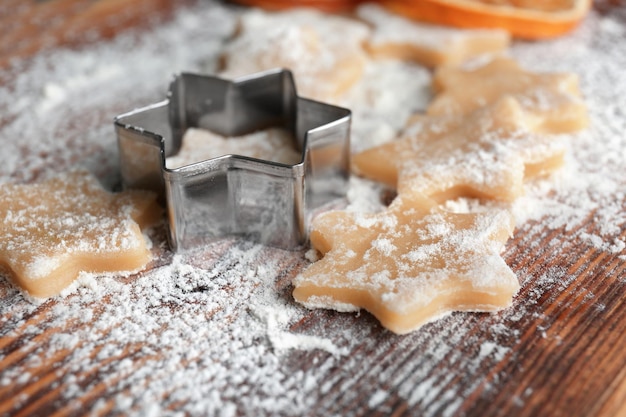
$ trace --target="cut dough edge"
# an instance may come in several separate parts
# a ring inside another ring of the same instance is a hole
[[[394,312],[375,300],[367,291],[336,288],[332,288],[332,295],[330,297],[331,289],[312,285],[302,285],[294,289],[293,293],[294,299],[308,308],[322,308],[343,311],[351,311],[346,306],[354,306],[354,311],[363,308],[377,318],[384,327],[397,334],[407,334],[419,328],[425,324],[457,311],[472,312],[497,312],[511,305],[513,296],[520,289],[516,279],[512,279],[506,292],[496,288],[493,293],[482,291],[463,289],[459,287],[455,290],[441,293],[426,305],[421,305],[402,313]]]

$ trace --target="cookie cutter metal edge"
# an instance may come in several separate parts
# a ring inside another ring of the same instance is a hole
[[[245,76],[231,81],[214,76],[184,73],[174,77],[166,100],[117,116],[114,120],[118,143],[123,187],[147,189],[157,192],[166,203],[169,223],[169,241],[174,251],[185,250],[224,237],[233,235],[283,249],[297,249],[307,244],[309,226],[313,216],[339,200],[345,200],[348,185],[351,112],[347,109],[297,96],[292,73],[288,70],[276,69]],[[294,166],[236,155],[227,155],[173,169],[166,167],[166,158],[177,153],[181,147],[184,133],[190,126],[207,129],[225,136],[237,136],[269,127],[282,127],[292,132],[297,150],[302,151],[302,160]]]

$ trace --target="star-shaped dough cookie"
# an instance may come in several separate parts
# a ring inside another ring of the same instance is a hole
[[[417,62],[429,67],[434,67],[442,65],[456,65],[481,55],[501,53],[509,46],[510,36],[506,31],[497,29],[467,30],[417,22],[400,16],[388,11],[381,6],[371,3],[366,3],[357,8],[357,16],[373,26],[372,34],[367,41],[368,50],[373,56],[400,59]]]
[[[495,103],[480,109],[464,118],[455,116],[423,117],[414,120],[400,139],[379,146],[354,155],[352,161],[353,169],[359,174],[397,188],[399,193],[415,190],[439,202],[459,197],[471,197],[510,202],[524,194],[523,183],[525,179],[546,175],[562,165],[565,149],[555,137],[536,133],[529,130],[525,114],[518,102],[510,97],[505,97]]]
[[[341,311],[354,311],[362,308],[372,313],[385,327],[399,334],[407,333],[428,322],[454,311],[496,311],[509,306],[519,287],[518,279],[500,256],[504,244],[513,231],[513,220],[509,212],[503,210],[468,214],[446,212],[432,201],[415,192],[400,194],[384,212],[373,214],[363,214],[338,211],[324,213],[316,219],[311,236],[312,245],[324,255],[322,259],[312,264],[295,278],[293,296],[299,302],[310,308],[329,308]]]
[[[367,57],[361,45],[369,31],[366,25],[358,21],[334,15],[325,14],[308,8],[294,11],[273,13],[260,11],[254,11],[242,17],[238,36],[225,46],[223,55],[224,71],[222,75],[228,78],[234,78],[269,69],[284,68],[291,70],[295,76],[298,91],[301,96],[323,101],[335,101],[361,78]]]
[[[141,228],[155,222],[161,216],[154,193],[136,191],[113,194],[106,192],[91,174],[81,171],[77,171],[34,184],[0,184],[0,265],[9,272],[11,280],[32,296],[40,298],[54,296],[76,279],[81,271],[96,272],[130,271],[144,267],[151,258]]]
[[[469,69],[442,67],[437,70],[433,79],[434,88],[438,93],[426,112],[430,115],[466,115],[499,99],[504,95],[510,95],[518,101],[533,123],[536,131],[551,133],[565,133],[578,131],[587,127],[588,119],[586,107],[581,97],[577,75],[569,73],[533,73],[522,68],[513,60],[506,58],[498,58],[478,68]]]

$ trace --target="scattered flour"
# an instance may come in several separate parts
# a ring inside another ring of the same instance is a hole
[[[553,323],[538,306],[541,299],[567,292],[584,297],[592,293],[575,285],[575,276],[561,267],[526,270],[523,264],[516,270],[526,296],[500,315],[454,314],[402,338],[381,330],[370,316],[305,310],[291,300],[289,281],[306,265],[303,253],[286,252],[226,239],[190,254],[171,256],[162,236],[155,238],[155,252],[161,254],[150,271],[126,277],[84,275],[73,292],[37,305],[29,302],[4,279],[0,280],[0,356],[12,358],[0,372],[0,394],[19,409],[29,402],[26,386],[44,378],[61,393],[65,409],[94,414],[224,416],[249,415],[357,415],[370,409],[385,413],[404,403],[416,414],[427,416],[456,415],[469,395],[493,382],[511,383],[520,329],[538,320],[544,324],[536,330],[550,340]],[[172,21],[141,35],[130,33],[86,50],[61,50],[35,58],[27,67],[13,67],[12,83],[0,85],[1,140],[3,159],[0,182],[28,182],[79,165],[93,171],[109,186],[117,183],[116,147],[111,121],[113,115],[162,98],[172,73],[183,70],[213,72],[221,45],[235,30],[234,10],[206,1],[178,12]],[[573,138],[566,168],[549,181],[532,184],[515,208],[519,230],[537,240],[537,229],[546,234],[561,229],[572,232],[571,245],[590,245],[624,259],[626,218],[624,176],[626,169],[626,54],[622,48],[626,27],[614,17],[591,14],[582,27],[566,38],[539,43],[515,42],[511,54],[529,69],[577,72],[591,113],[592,127]],[[404,64],[382,61],[366,68],[366,80],[382,80],[376,87],[347,95],[344,102],[354,110],[355,150],[390,140],[413,110],[422,110],[429,99],[428,73],[418,67],[407,68],[397,80],[384,71]],[[358,179],[352,181],[351,210],[379,211],[381,202],[360,197],[382,195],[381,187]],[[568,253],[560,239],[542,249],[550,261]],[[531,240],[526,247],[507,248],[505,256],[514,261],[534,248]],[[520,409],[536,389],[531,386],[510,400]],[[591,214],[597,227],[592,231],[582,226]],[[479,393],[486,402],[496,389],[492,387]],[[21,346],[2,343],[19,337]],[[86,402],[86,393],[97,393]],[[507,366],[494,368],[502,360]]]

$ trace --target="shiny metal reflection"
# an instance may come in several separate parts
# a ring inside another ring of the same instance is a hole
[[[163,197],[168,209],[170,244],[174,250],[182,250],[198,246],[222,237],[234,235],[269,245],[287,249],[295,249],[307,244],[309,224],[313,215],[346,195],[349,172],[349,151],[351,112],[346,109],[299,97],[290,70],[271,70],[230,81],[216,77],[186,73],[176,76],[170,86],[168,98],[161,102],[120,115],[114,121],[120,154],[121,175],[125,187],[154,190]],[[293,133],[296,148],[303,153],[299,164],[289,165],[235,155],[227,155],[174,169],[167,169],[164,158],[179,152],[185,130],[191,127],[204,128],[226,136],[237,136],[268,127],[284,127]]]

